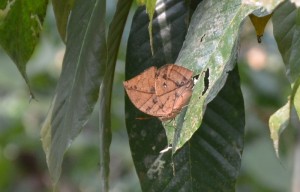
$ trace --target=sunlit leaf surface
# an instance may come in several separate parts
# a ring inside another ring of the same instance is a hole
[[[197,8],[192,17],[189,30],[185,42],[176,62],[177,63],[191,69],[195,74],[199,74],[199,79],[194,87],[194,91],[186,112],[184,111],[180,114],[183,116],[178,118],[175,130],[174,139],[170,138],[169,139],[173,144],[173,151],[177,150],[185,144],[192,136],[201,124],[207,104],[214,98],[223,86],[226,80],[229,71],[231,71],[236,63],[237,51],[237,42],[239,34],[240,25],[243,20],[254,8],[249,6],[242,5],[240,1],[214,1],[208,0],[202,2]],[[208,72],[209,73],[208,77],[204,74]]]

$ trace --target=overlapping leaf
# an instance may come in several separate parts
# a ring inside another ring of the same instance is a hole
[[[0,43],[3,48],[14,62],[25,80],[29,87],[29,83],[26,72],[26,65],[28,61],[33,53],[34,49],[38,42],[44,19],[46,12],[48,2],[47,0],[33,1],[26,1],[14,0],[10,1],[2,0],[0,3]]]
[[[239,1],[216,1],[206,0],[199,5],[192,17],[190,27],[183,47],[176,62],[192,70],[197,74],[199,74],[199,81],[195,84],[193,94],[186,113],[183,111],[178,119],[175,133],[174,138],[169,138],[169,142],[173,144],[173,151],[177,150],[185,144],[192,136],[201,124],[204,113],[207,105],[217,94],[223,86],[226,80],[229,71],[231,71],[235,65],[237,52],[237,40],[241,23],[246,16],[254,10],[254,7],[244,5]],[[208,71],[209,74],[206,80],[208,82],[205,86],[205,75]]]
[[[145,5],[147,14],[148,14],[149,18],[149,24],[148,28],[150,41],[150,45],[152,54],[154,53],[153,45],[152,26],[153,18],[155,10],[156,0],[137,0],[138,4],[141,5]]]
[[[94,105],[98,98],[99,88],[103,78],[106,67],[106,62],[107,56],[106,52],[105,29],[105,25],[104,21],[105,15],[105,0],[92,0],[88,1],[82,0],[77,0],[74,5],[68,26],[68,38],[62,71],[57,87],[55,96],[50,110],[41,132],[43,145],[44,150],[46,154],[47,162],[52,180],[56,184],[60,175],[63,158],[64,153],[81,130],[93,109]]]
[[[52,0],[53,7],[55,15],[57,26],[58,31],[63,41],[66,41],[66,35],[67,25],[70,13],[74,3],[74,0],[62,0],[64,1],[58,0]]]
[[[166,134],[159,120],[153,117],[147,116],[134,107],[127,97],[125,101],[126,113],[126,124],[133,158],[143,191],[234,191],[235,180],[238,174],[243,143],[244,115],[243,102],[236,69],[229,76],[226,85],[215,99],[208,106],[201,128],[197,130],[191,139],[180,149],[175,154],[172,159],[171,151],[159,153],[168,146]],[[148,19],[144,9],[139,9],[135,14],[128,43],[126,66],[126,79],[129,79],[140,73],[145,69],[154,65],[158,67],[167,63],[173,63],[177,56],[184,40],[187,27],[186,22],[189,16],[189,10],[184,1],[178,0],[169,0],[167,1],[158,1],[157,7],[159,7],[153,21],[154,43],[155,53],[152,58],[149,43],[149,37],[147,34]],[[172,120],[169,124],[173,124]]]
[[[299,118],[300,116],[300,76],[293,85],[292,93],[291,94],[291,98],[290,98],[293,103],[294,106],[298,115]]]
[[[268,14],[261,17],[259,17],[254,14],[250,14],[249,16],[252,23],[255,29],[257,37],[258,43],[261,43],[261,37],[264,35],[264,31],[267,24],[272,15],[273,14]]]
[[[290,102],[289,102],[281,108],[272,115],[269,120],[269,123],[271,138],[273,141],[275,151],[278,157],[279,157],[279,139],[280,135],[289,124],[290,116],[291,113],[290,108]]]

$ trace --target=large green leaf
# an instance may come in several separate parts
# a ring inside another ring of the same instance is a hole
[[[105,0],[92,0],[88,1],[82,0],[77,0],[74,5],[68,26],[68,37],[62,71],[51,107],[41,132],[43,147],[46,154],[47,162],[52,180],[56,184],[59,178],[64,154],[67,149],[71,144],[73,140],[79,133],[87,121],[90,114],[98,98],[99,88],[103,78],[106,67],[106,61],[107,57],[105,35],[105,25],[104,21],[105,15]]]
[[[156,118],[147,116],[134,107],[127,97],[125,101],[126,123],[132,155],[141,184],[143,191],[234,191],[234,187],[240,164],[241,152],[243,148],[244,112],[243,101],[239,85],[238,73],[235,69],[229,76],[226,84],[222,90],[218,95],[209,105],[204,117],[204,122],[201,127],[185,145],[172,156],[171,151],[159,153],[168,146],[166,134],[161,122]],[[187,27],[186,22],[189,16],[190,11],[183,0],[170,0],[168,1],[158,1],[157,6],[160,8],[153,20],[154,40],[154,48],[157,50],[153,56],[151,54],[147,29],[148,22],[146,13],[144,9],[138,9],[134,16],[131,30],[128,42],[126,65],[126,79],[130,79],[152,65],[159,66],[174,62],[184,41]],[[164,14],[164,19],[158,19]],[[173,124],[172,120],[169,124]]]
[[[45,16],[48,2],[47,0],[40,0],[26,1],[14,0],[10,1],[6,0],[0,0],[0,43],[3,48],[14,62],[25,80],[28,86],[29,86],[28,78],[26,72],[26,65],[32,54],[36,45],[37,45]],[[30,91],[33,97],[31,90]]]
[[[243,146],[244,126],[244,113],[243,102],[238,75],[238,70],[233,70],[230,74],[225,85],[218,94],[216,98],[209,104],[205,113],[202,125],[185,145],[175,153],[173,159],[170,158],[170,153],[164,153],[159,155],[152,161],[150,165],[146,165],[147,170],[146,175],[143,179],[142,183],[144,191],[235,191],[235,184],[239,171]]]
[[[174,63],[184,40],[187,29],[186,21],[188,9],[182,0],[172,0],[164,2],[160,0],[156,5],[161,7],[162,9],[157,12],[153,20],[154,48],[156,50],[154,55],[151,54],[150,42],[148,32],[148,26],[149,20],[145,8],[139,7],[133,18],[132,24],[127,46],[125,73],[126,79],[129,79],[137,75],[150,66],[155,66],[160,67],[167,63]],[[130,144],[131,152],[137,173],[139,177],[143,191],[151,191],[153,183],[147,176],[147,172],[150,167],[160,155],[159,152],[167,147],[167,138],[163,127],[160,121],[156,118],[150,117],[140,111],[132,104],[127,95],[125,97],[125,108],[126,126]],[[165,18],[159,22],[158,16],[166,14]]]
[[[299,9],[296,9],[295,5],[288,1],[286,1],[280,6],[275,11],[272,18],[273,26],[274,30],[273,31],[279,50],[282,56],[283,60],[286,65],[287,75],[291,83],[294,83],[299,76],[300,72],[300,64],[299,66],[300,60],[299,56],[300,42],[300,22]]]
[[[52,0],[53,8],[57,25],[58,31],[63,41],[66,41],[67,39],[66,35],[67,25],[70,13],[74,3],[74,0]]]
[[[280,135],[284,130],[290,122],[292,118],[291,111],[294,106],[299,116],[300,112],[300,105],[299,101],[300,95],[299,87],[300,81],[300,61],[299,57],[300,43],[300,9],[293,4],[289,1],[284,1],[275,11],[272,18],[274,31],[273,32],[280,52],[282,56],[284,62],[286,66],[286,73],[291,85],[292,90],[287,102],[284,108],[279,109],[272,117],[269,122],[270,126],[270,130],[273,141],[275,149],[278,153],[278,144],[280,141]],[[277,132],[274,138],[272,134]]]
[[[237,41],[239,34],[239,30],[242,20],[256,7],[244,5],[239,1],[218,1],[204,0],[197,8],[192,17],[190,26],[184,45],[180,52],[176,63],[193,70],[195,74],[199,74],[199,79],[195,86],[187,111],[183,110],[179,117],[177,118],[177,122],[174,127],[175,132],[172,138],[172,132],[166,135],[170,135],[169,142],[173,144],[173,151],[177,150],[185,144],[192,136],[201,124],[204,113],[207,105],[217,94],[223,86],[227,78],[228,72],[232,70],[236,62],[237,52]],[[168,128],[167,131],[172,129]]]
[[[108,53],[109,56],[107,60],[107,69],[105,73],[103,81],[101,85],[99,100],[100,98],[100,116],[99,120],[100,124],[100,165],[101,187],[101,191],[104,192],[109,190],[109,166],[110,156],[109,149],[111,142],[111,106],[111,99],[114,74],[118,52],[119,47],[124,28],[127,18],[132,2],[132,0],[119,0],[117,6],[116,12],[112,21],[109,28],[107,41]]]

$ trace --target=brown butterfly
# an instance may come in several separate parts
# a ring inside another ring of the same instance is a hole
[[[193,72],[183,67],[173,64],[168,64],[158,69],[153,66],[147,69],[140,74],[129,80],[124,82],[124,87],[130,99],[135,106],[141,111],[149,115],[157,117],[163,121],[169,120],[174,118],[188,102],[192,94],[192,89],[194,85],[192,77],[193,77]]]

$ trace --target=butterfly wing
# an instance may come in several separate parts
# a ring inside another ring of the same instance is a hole
[[[171,110],[167,111],[162,110],[164,105],[163,105],[160,100],[159,101],[155,92],[155,76],[157,69],[156,67],[150,67],[142,73],[129,80],[124,82],[123,84],[127,94],[134,105],[141,111],[147,114],[158,117],[166,114],[171,112]]]
[[[151,67],[144,71],[144,72],[129,80],[124,82],[124,87],[129,97],[132,102],[138,109],[147,114],[158,117],[162,120],[166,120],[171,119],[179,113],[183,106],[185,106],[191,96],[193,84],[192,78],[193,72],[183,67],[178,66],[174,64],[167,64],[159,69],[158,71],[156,67]]]
[[[180,66],[173,64],[168,64],[161,67],[158,71],[157,69],[155,80],[155,85],[156,95],[160,96],[168,92],[170,92],[178,88],[187,84],[192,80],[193,72],[190,70]]]

